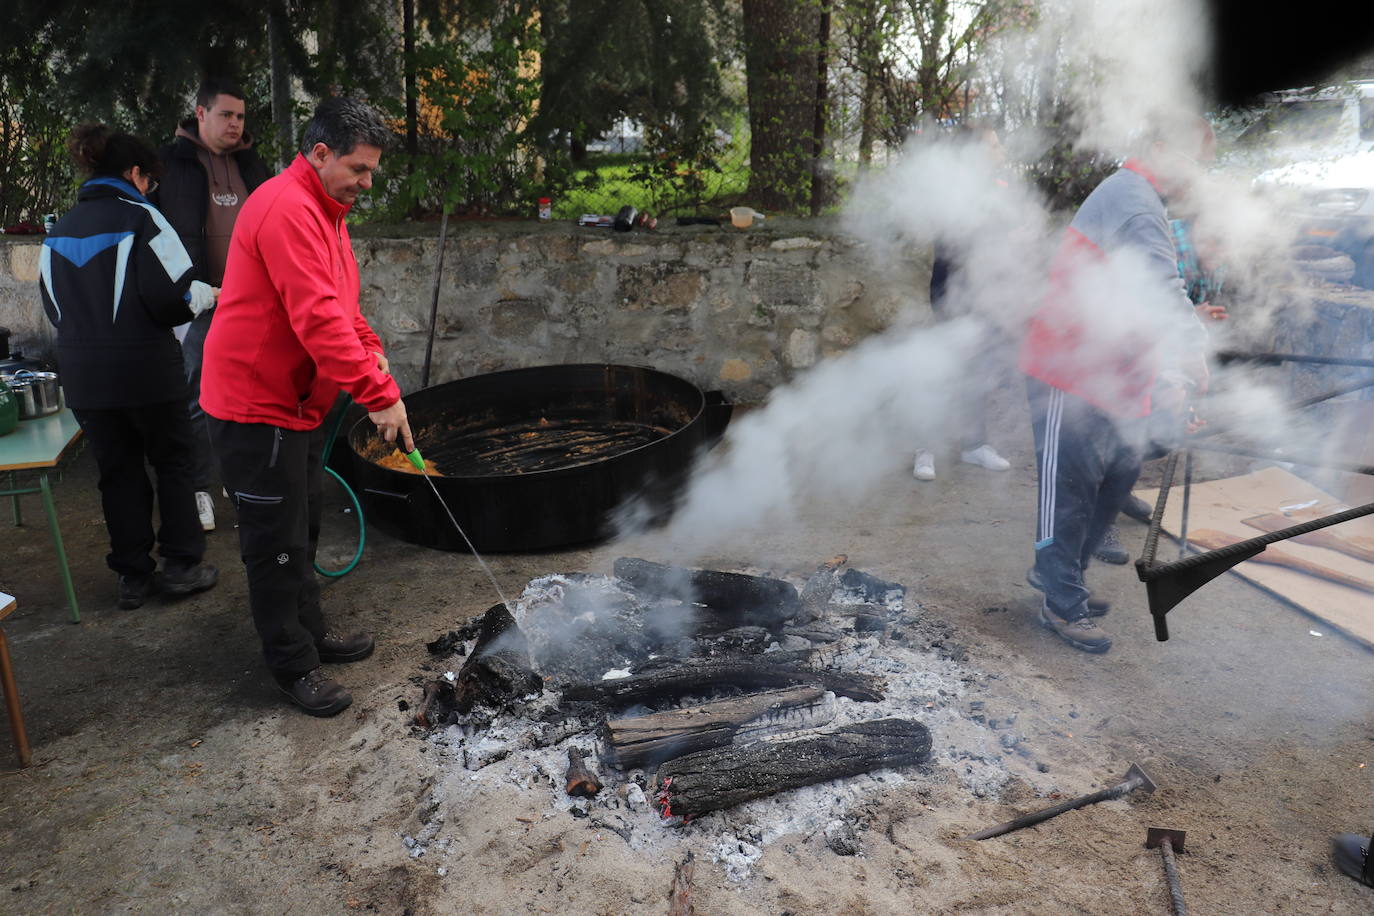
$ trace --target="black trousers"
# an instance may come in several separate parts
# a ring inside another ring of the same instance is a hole
[[[1035,570],[1044,587],[1046,603],[1051,611],[1067,621],[1085,616],[1088,594],[1082,574],[1140,475],[1144,422],[1115,419],[1082,399],[1028,377],[1027,387],[1039,474]]]
[[[193,480],[196,491],[212,491],[215,474],[214,451],[209,436],[207,416],[200,407],[200,389],[204,344],[214,313],[213,307],[195,317],[192,321],[182,344],[182,349],[189,387],[188,408],[194,436],[194,457]]]
[[[168,567],[186,568],[201,561],[205,548],[205,536],[198,519],[193,486],[193,434],[183,399],[136,407],[73,410],[94,453],[100,473],[98,484],[111,548],[106,560],[109,567],[122,576],[145,576],[157,569],[152,554],[155,544]],[[155,494],[161,526],[154,533],[153,518]],[[156,488],[149,478],[146,466],[151,465],[156,475]]]
[[[237,512],[241,555],[246,571],[250,606],[267,665],[275,676],[298,676],[320,665],[316,645],[325,634],[319,587],[313,567],[321,524],[323,426],[307,431],[294,431],[263,424],[244,424],[206,417],[224,481]]]

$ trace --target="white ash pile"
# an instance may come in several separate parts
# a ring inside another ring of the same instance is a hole
[[[949,627],[907,600],[905,588],[848,567],[839,556],[800,585],[765,576],[675,568],[628,558],[616,561],[613,576],[554,574],[530,581],[511,613],[497,605],[482,620],[429,644],[444,675],[428,684],[415,720],[444,762],[433,790],[432,813],[487,784],[512,784],[547,795],[551,816],[571,815],[618,834],[634,848],[677,842],[683,833],[719,833],[717,860],[741,875],[770,841],[788,833],[823,831],[831,848],[844,855],[859,849],[851,812],[873,791],[911,780],[943,779],[945,767],[974,795],[996,794],[1009,777],[1003,758],[1025,749],[1006,721],[995,731],[964,694],[984,676],[967,666]],[[421,833],[408,838],[416,856],[441,832],[442,814],[433,814]]]

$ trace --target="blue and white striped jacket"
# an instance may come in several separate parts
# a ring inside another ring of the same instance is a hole
[[[73,408],[96,409],[138,406],[185,398],[187,389],[182,354],[171,328],[192,319],[186,297],[193,276],[191,259],[169,221],[131,185],[120,178],[100,177],[89,180],[79,188],[77,205],[60,220],[44,242],[40,257],[40,289],[45,312],[57,330],[57,359],[66,402]]]

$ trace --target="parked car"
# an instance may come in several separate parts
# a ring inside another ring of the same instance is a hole
[[[1326,89],[1293,91],[1276,94],[1260,119],[1240,136],[1240,144],[1264,149],[1282,163],[1261,173],[1255,180],[1257,187],[1290,191],[1301,244],[1327,246],[1351,256],[1356,266],[1353,283],[1374,290],[1374,80],[1364,80]]]

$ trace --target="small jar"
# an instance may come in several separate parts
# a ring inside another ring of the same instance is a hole
[[[538,217],[540,220],[547,221],[551,219],[552,207],[551,197],[542,197],[538,199]]]

